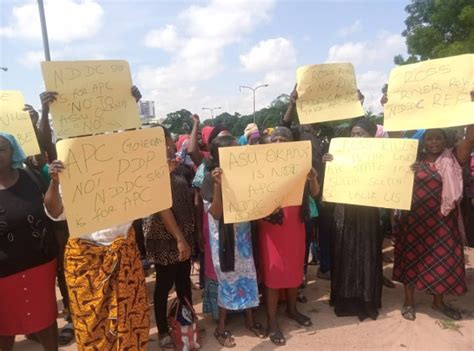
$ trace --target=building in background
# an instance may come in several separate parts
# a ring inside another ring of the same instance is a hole
[[[155,120],[155,112],[154,101],[140,101],[139,104],[139,112],[142,124],[146,124],[151,123]]]

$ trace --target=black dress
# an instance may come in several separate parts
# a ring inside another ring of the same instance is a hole
[[[6,190],[0,190],[0,277],[5,277],[51,261],[57,256],[57,243],[52,229],[51,222],[46,215],[43,205],[43,192],[27,172],[20,169],[18,182]]]
[[[369,317],[376,320],[378,314],[378,310],[381,306],[382,282],[383,278],[382,255],[382,248],[383,236],[380,224],[378,208],[352,205],[337,205],[335,211],[335,226],[334,235],[331,240],[332,249],[331,286],[331,303],[337,316],[357,316],[361,321]]]

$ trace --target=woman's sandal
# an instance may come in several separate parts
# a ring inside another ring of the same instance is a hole
[[[263,327],[260,323],[254,323],[253,326],[249,327],[247,327],[249,330],[255,334],[255,336],[261,339],[265,339],[267,336],[266,330]]]
[[[288,316],[289,318],[295,321],[300,325],[305,327],[309,327],[313,325],[313,324],[310,318],[300,313],[296,313],[295,317],[288,314]]]
[[[58,337],[58,342],[59,346],[65,346],[70,344],[75,338],[75,333],[74,328],[72,323],[67,323],[62,329],[59,334]]]
[[[286,345],[286,340],[281,331],[272,331],[274,332],[270,332],[268,335],[272,343],[277,346],[282,346]]]
[[[403,306],[401,310],[401,314],[406,320],[413,321],[416,319],[416,314],[415,307],[413,306]]]
[[[159,344],[161,349],[175,349],[175,345],[170,335],[167,335],[159,339]]]
[[[441,306],[432,305],[432,308],[440,312],[449,318],[453,320],[461,320],[462,318],[462,314],[458,311],[450,306],[444,305],[440,307]]]
[[[228,348],[232,348],[236,346],[236,344],[232,335],[229,331],[225,331],[222,333],[220,333],[216,330],[215,329],[214,335],[218,342],[224,347]]]

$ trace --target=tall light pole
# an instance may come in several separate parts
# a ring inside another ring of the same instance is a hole
[[[45,15],[44,9],[43,0],[38,0],[38,4],[40,19],[42,32],[43,44],[45,56],[45,60],[47,61],[51,61],[49,45],[47,29]]]
[[[239,91],[241,92],[243,88],[252,90],[253,94],[253,117],[254,123],[256,122],[256,118],[255,113],[256,112],[255,105],[255,94],[258,89],[263,87],[267,87],[270,85],[266,84],[262,84],[264,85],[260,85],[254,88],[247,86],[239,86]]]
[[[204,107],[201,109],[205,110],[209,110],[211,113],[211,121],[212,125],[214,125],[213,121],[214,115],[213,113],[215,109],[216,110],[221,109],[221,107]]]

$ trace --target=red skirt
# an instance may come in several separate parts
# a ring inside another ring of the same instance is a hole
[[[275,225],[263,220],[258,221],[259,229],[259,237],[261,268],[263,272],[263,282],[266,287],[274,289],[289,288],[296,288],[302,283],[304,275],[305,239],[306,241],[305,227],[300,215],[301,207],[299,206],[283,208],[284,219],[282,225]]]
[[[42,330],[53,324],[56,319],[58,314],[55,290],[55,285],[57,262],[55,258],[52,261],[33,268],[28,269],[10,276],[0,279],[0,335],[7,336],[21,335],[34,333]]]

